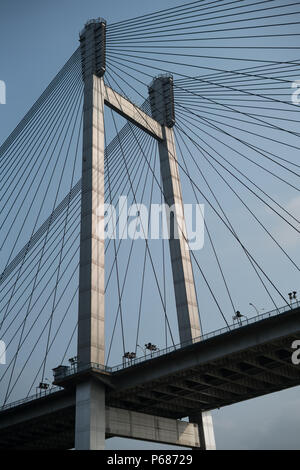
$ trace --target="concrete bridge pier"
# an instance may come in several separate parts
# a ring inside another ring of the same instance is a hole
[[[106,417],[105,400],[105,388],[100,382],[91,379],[91,380],[78,384],[76,388],[76,415],[75,420],[76,424],[75,439],[75,446],[76,450],[105,450]]]

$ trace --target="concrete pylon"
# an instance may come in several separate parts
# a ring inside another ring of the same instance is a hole
[[[161,176],[166,206],[172,209],[173,218],[170,222],[170,251],[178,321],[179,333],[181,344],[192,341],[201,336],[201,331],[193,272],[187,236],[179,172],[177,160],[173,127],[175,123],[175,112],[172,76],[166,75],[155,78],[149,88],[149,94],[152,113],[152,117],[163,126],[163,141],[158,143],[159,149]],[[203,449],[215,449],[215,443],[212,420],[210,413],[197,413],[189,419],[199,425],[200,446]]]
[[[104,219],[98,215],[98,208],[104,205],[104,96],[105,90],[103,77],[105,70],[105,22],[100,19],[88,22],[80,36],[82,59],[82,71],[84,82],[83,154],[82,169],[81,237],[80,246],[79,314],[78,321],[78,367],[85,367],[91,364],[105,365],[105,284],[104,259],[105,247],[103,237],[101,237],[101,225]],[[94,450],[105,449],[105,390],[103,385],[90,378],[76,386],[76,414],[75,447],[81,450]]]

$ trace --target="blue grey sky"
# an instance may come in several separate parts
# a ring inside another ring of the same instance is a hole
[[[182,5],[183,1],[173,0],[152,0],[150,3],[138,0],[114,0],[108,1],[86,0],[46,0],[42,2],[38,0],[1,0],[0,9],[0,80],[5,80],[7,91],[7,102],[5,106],[0,106],[0,144],[8,136],[66,61],[78,46],[78,35],[86,20],[100,16],[106,19],[108,24],[161,9]],[[300,416],[299,387],[273,395],[253,400],[213,412],[217,449],[299,449]],[[273,274],[276,281],[284,293],[299,287],[299,279],[294,271],[289,269],[273,247],[260,231],[255,230],[247,215],[237,202],[218,186],[219,196],[237,224],[242,235],[249,238],[249,244],[256,252],[259,259],[263,259],[267,270]],[[272,310],[272,305],[247,271],[237,252],[232,247],[228,236],[215,222],[211,213],[206,209],[208,218],[215,230],[216,241],[221,246],[224,264],[228,266],[233,291],[241,310],[250,316],[254,313],[249,306],[249,302],[254,302],[260,310]],[[250,199],[256,214],[265,219],[270,229],[275,233],[295,260],[300,260],[298,246],[293,232],[278,222],[268,210],[257,203],[252,197]],[[253,172],[245,165],[245,170],[269,191],[280,199],[295,215],[299,215],[300,200],[295,192],[282,186],[274,187],[272,180],[268,180],[258,172]],[[212,304],[206,292],[201,299],[206,333],[224,325],[212,315]],[[107,449],[159,448],[151,444],[113,439],[107,442]],[[206,246],[199,256],[216,290],[218,286],[214,270],[210,265],[211,251]],[[200,63],[219,68],[239,68],[236,61],[224,63],[219,60],[207,59]],[[151,293],[147,292],[147,298],[148,326],[151,329]],[[281,56],[282,60],[295,59],[297,52],[287,56],[282,51]],[[183,189],[187,198],[192,197],[186,181]],[[191,74],[191,68],[181,68],[181,73]],[[291,77],[291,82],[300,78],[300,71]],[[276,151],[277,147],[274,143],[269,146],[269,151]],[[224,153],[224,147],[216,143],[216,148]],[[220,50],[217,55],[226,55],[228,51]],[[292,158],[297,158],[297,152],[292,152]],[[235,159],[228,149],[228,157]],[[119,361],[119,357],[116,353],[115,363]],[[265,52],[270,59],[272,52]],[[287,86],[286,93],[290,92],[291,87]],[[23,392],[18,389],[20,399]]]

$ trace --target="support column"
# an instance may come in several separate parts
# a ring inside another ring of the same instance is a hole
[[[103,385],[98,381],[91,380],[78,384],[76,391],[76,417],[75,446],[76,450],[105,450],[106,417],[105,410],[105,390]]]
[[[201,413],[194,414],[189,417],[190,422],[197,423],[199,431],[200,449],[207,450],[216,450],[216,446],[214,432],[212,416],[210,412],[205,412]]]
[[[173,127],[175,123],[175,113],[173,87],[173,78],[169,76],[161,76],[153,80],[149,88],[149,93],[152,115],[163,127],[163,141],[159,143],[160,164],[163,188],[166,205],[174,209],[170,225],[170,252],[174,285],[179,332],[181,344],[201,337],[201,332],[194,279],[190,253],[187,241],[187,234],[184,213],[179,171],[178,167]],[[194,417],[190,417],[190,421],[195,421],[199,425],[200,449],[215,448],[214,441],[213,425],[210,413],[197,413]]]
[[[105,246],[101,231],[101,225],[104,219],[98,215],[98,208],[104,205],[104,82],[102,77],[105,70],[105,22],[101,20],[93,20],[87,23],[80,36],[82,59],[82,69],[84,84],[83,148],[82,178],[81,225],[80,256],[79,302],[78,333],[78,368],[93,364],[105,365],[105,312],[104,303],[105,281],[104,262]],[[76,414],[75,441],[76,449],[87,450],[105,449],[105,391],[104,386],[94,381],[90,376],[85,381],[77,385],[76,394]]]

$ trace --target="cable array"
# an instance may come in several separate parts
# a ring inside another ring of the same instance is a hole
[[[288,304],[286,293],[290,283],[298,279],[300,258],[295,248],[300,229],[299,206],[299,106],[292,98],[294,82],[299,71],[298,44],[292,40],[299,36],[300,10],[298,2],[274,0],[215,1],[200,0],[108,25],[107,30],[107,65],[104,80],[110,88],[137,105],[137,111],[152,116],[147,87],[156,75],[173,74],[176,121],[174,128],[176,151],[169,156],[179,167],[184,202],[200,206],[200,219],[204,235],[204,250],[191,250],[200,322],[203,333],[224,325],[230,326],[237,309],[248,315],[248,304],[256,300],[269,309]],[[26,392],[28,396],[41,385],[52,384],[51,369],[77,354],[77,332],[81,199],[82,192],[81,161],[84,85],[82,79],[80,49],[77,49],[16,128],[0,147],[0,334],[7,347],[8,364],[0,376],[1,404],[5,405]],[[144,344],[150,341],[162,348],[179,342],[173,281],[168,240],[153,240],[147,236],[151,220],[151,210],[142,218],[143,207],[150,209],[153,204],[163,204],[166,198],[161,178],[157,141],[110,110],[105,110],[105,200],[116,213],[108,218],[107,225],[114,221],[114,236],[107,239],[105,245],[106,345],[106,365],[119,364],[129,351],[136,355],[144,354]]]

